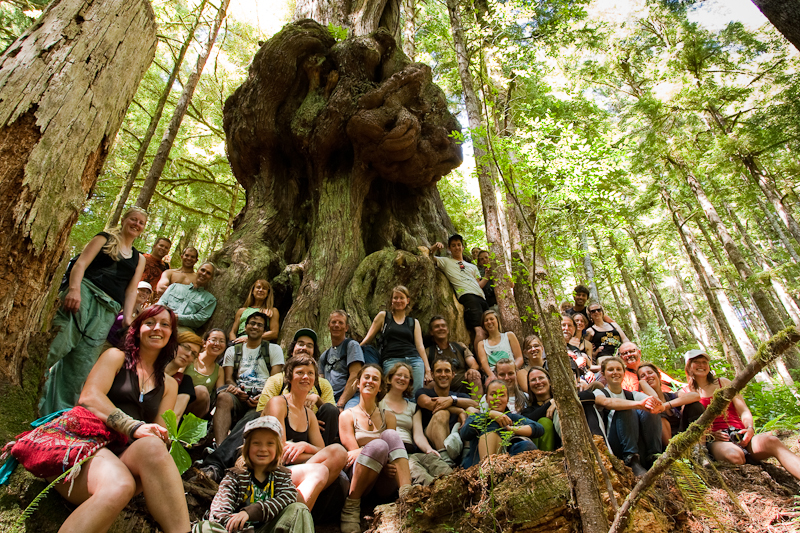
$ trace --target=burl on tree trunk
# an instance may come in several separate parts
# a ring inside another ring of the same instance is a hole
[[[455,318],[459,310],[450,293],[435,287],[450,287],[418,248],[445,238],[454,230],[436,189],[436,182],[462,162],[461,148],[454,136],[461,128],[448,109],[444,93],[433,83],[429,66],[409,61],[386,29],[337,42],[326,27],[308,19],[290,24],[261,47],[251,64],[248,78],[224,104],[224,122],[229,158],[235,177],[247,191],[246,204],[226,245],[211,258],[224,270],[211,287],[219,302],[212,324],[227,328],[253,280],[264,277],[273,283],[277,305],[286,315],[281,335],[284,346],[299,327],[311,327],[326,337],[328,313],[344,306],[352,316],[355,335],[364,335],[378,304],[395,283],[410,283],[415,316],[421,320],[437,312]]]
[[[54,275],[66,249],[69,233],[94,185],[129,104],[155,53],[156,25],[150,3],[144,0],[89,1],[63,0],[51,4],[37,22],[0,56],[0,251],[0,385],[20,385],[30,337],[50,321],[47,312],[43,310]]]

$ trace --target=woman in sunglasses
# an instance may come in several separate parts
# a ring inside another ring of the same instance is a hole
[[[604,310],[600,304],[593,302],[588,307],[589,316],[592,323],[586,330],[586,339],[590,341],[594,347],[592,356],[593,360],[592,365],[603,356],[615,356],[619,347],[624,343],[630,342],[620,326],[615,322],[605,322],[604,317]]]

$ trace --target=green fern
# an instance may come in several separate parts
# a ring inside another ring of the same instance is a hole
[[[63,473],[49,484],[46,488],[39,493],[27,507],[19,517],[15,525],[18,527],[23,527],[25,521],[33,515],[42,499],[59,483],[65,479],[74,469],[79,467],[95,456],[87,456],[78,463]]]
[[[670,469],[673,479],[675,479],[677,487],[688,507],[693,513],[706,517],[712,520],[720,530],[726,531],[725,526],[721,523],[717,517],[717,511],[709,506],[708,493],[708,485],[704,479],[698,475],[697,470],[702,471],[702,468],[698,469],[691,460],[685,459],[681,459],[674,462]]]

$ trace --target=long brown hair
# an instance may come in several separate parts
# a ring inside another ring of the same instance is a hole
[[[272,309],[274,306],[274,298],[273,291],[269,282],[264,279],[257,279],[251,286],[244,304],[245,308],[253,307],[255,302],[255,298],[253,294],[256,284],[260,283],[266,286],[267,291],[267,295],[264,301],[263,306],[264,309]]]

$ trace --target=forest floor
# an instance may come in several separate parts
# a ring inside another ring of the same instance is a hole
[[[534,451],[515,457],[495,456],[490,467],[487,463],[439,479],[432,487],[417,487],[403,503],[378,506],[373,511],[362,509],[375,520],[364,520],[361,525],[374,533],[426,532],[435,533],[465,532],[476,533],[495,531],[533,533],[580,532],[578,512],[573,502],[562,453]],[[635,513],[631,530],[652,533],[758,532],[785,533],[800,531],[800,486],[793,477],[771,460],[762,466],[746,465],[738,467],[713,463],[714,468],[695,468],[688,462],[679,470],[671,470],[652,487]],[[22,511],[46,485],[18,467],[9,485],[0,491],[0,531],[55,533],[72,508],[54,490],[42,500],[37,510],[19,528],[16,523]],[[111,533],[131,532],[154,533],[160,530],[146,512],[143,497],[136,497],[111,528]],[[192,519],[201,518],[216,490],[216,485],[204,478],[185,483]],[[617,500],[621,502],[633,486],[635,478],[616,458],[604,456]],[[796,453],[800,453],[800,434],[784,432],[778,436]],[[319,524],[315,530],[319,533],[339,533],[337,524]],[[602,495],[608,504],[608,494]]]

